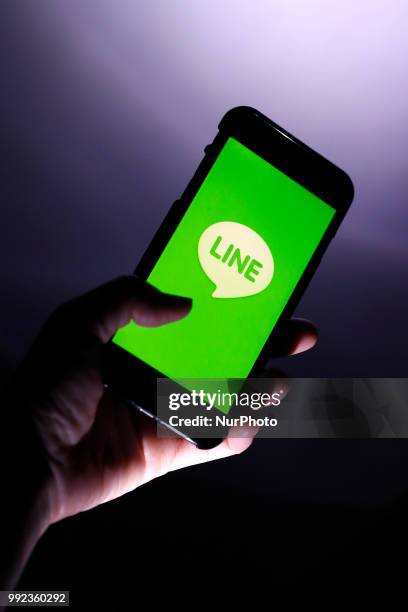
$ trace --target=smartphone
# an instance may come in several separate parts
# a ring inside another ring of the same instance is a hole
[[[158,378],[181,379],[243,379],[260,375],[280,325],[291,316],[353,199],[353,185],[347,174],[255,109],[245,106],[233,108],[222,117],[214,141],[205,147],[203,159],[179,200],[174,203],[134,272],[162,291],[193,298],[191,314],[179,321],[157,328],[144,328],[132,322],[117,332],[105,348],[103,373],[107,385],[128,403],[156,419],[156,382]],[[191,440],[200,447],[214,446],[219,440]]]

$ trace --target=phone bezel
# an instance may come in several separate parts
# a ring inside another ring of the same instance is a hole
[[[173,204],[134,271],[140,278],[147,279],[155,264],[213,165],[228,138],[232,137],[283,172],[334,208],[336,212],[318,247],[309,262],[301,278],[257,358],[248,376],[255,377],[260,374],[271,352],[271,347],[282,323],[292,315],[319,264],[322,257],[343,219],[353,199],[354,191],[352,181],[345,172],[303,143],[255,109],[243,106],[234,108],[226,113],[218,126],[219,130],[213,142],[205,147],[205,154],[196,171],[179,200]],[[157,419],[156,408],[157,395],[156,386],[157,378],[167,378],[163,374],[123,349],[110,340],[103,350],[103,371],[105,383],[125,401]],[[219,440],[191,440],[199,446],[209,448],[218,444]]]

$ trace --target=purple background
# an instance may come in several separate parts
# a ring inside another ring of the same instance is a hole
[[[229,107],[244,104],[254,106],[350,173],[356,188],[355,201],[297,312],[315,321],[320,330],[319,346],[309,354],[281,362],[296,375],[406,376],[407,313],[407,187],[408,133],[407,36],[408,6],[399,0],[326,2],[322,1],[188,1],[26,0],[1,0],[0,7],[0,175],[1,220],[0,365],[7,370],[19,360],[46,316],[57,304],[116,275],[132,271],[173,200],[179,196],[201,158],[203,147],[213,139],[218,121]],[[165,506],[170,495],[173,526],[181,541],[180,564],[195,558],[195,545],[184,530],[186,516],[213,516],[217,509],[228,517],[254,517],[292,533],[290,542],[298,557],[310,563],[309,548],[330,557],[332,544],[341,556],[352,537],[345,527],[327,539],[323,528],[314,523],[315,537],[297,540],[275,508],[298,519],[306,507],[320,508],[311,515],[344,521],[339,509],[372,506],[405,492],[406,441],[290,441],[261,441],[240,458],[172,475],[126,499],[64,523],[48,534],[28,571],[26,586],[78,585],[92,563],[101,577],[114,573],[113,582],[130,579],[121,565],[112,569],[126,546],[138,544],[141,508],[146,527],[165,560],[175,561],[172,534],[157,528],[170,517],[158,516],[152,505]],[[68,551],[59,566],[49,567],[50,557],[61,550],[61,540]],[[284,556],[287,542],[266,541]],[[204,541],[216,547],[215,534],[204,531]],[[76,557],[75,536],[81,540],[81,561]],[[167,558],[162,543],[170,544],[171,553]],[[120,532],[106,536],[114,524]],[[99,556],[103,531],[105,551]],[[256,547],[247,554],[261,554]]]
[[[408,10],[402,2],[327,3],[323,2],[220,2],[209,8],[208,2],[115,2],[104,0],[39,0],[20,3],[3,0],[0,7],[1,93],[0,99],[2,235],[1,248],[1,357],[5,365],[16,363],[49,311],[60,302],[114,276],[132,270],[173,200],[182,192],[201,157],[204,145],[214,137],[218,121],[228,108],[241,104],[253,105],[350,173],[357,191],[354,205],[297,312],[315,321],[322,332],[319,349],[289,366],[298,374],[339,375],[405,375],[407,289],[404,279],[408,258],[406,236],[408,215],[406,198],[408,110],[405,26]]]

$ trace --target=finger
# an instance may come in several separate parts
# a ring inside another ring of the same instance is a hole
[[[221,440],[218,446],[208,449],[199,448],[191,442],[170,431],[165,427],[137,410],[132,409],[128,411],[134,426],[134,431],[139,432],[140,438],[139,448],[131,448],[132,455],[141,448],[143,457],[149,459],[146,463],[143,478],[145,482],[165,473],[186,467],[238,454],[246,450],[251,444],[257,432],[252,428],[248,427],[246,432],[242,429],[240,437]],[[131,488],[136,486],[133,481]]]
[[[162,292],[135,276],[131,275],[118,278],[62,306],[57,312],[57,317],[69,320],[69,326],[79,329],[86,329],[96,336],[103,343],[107,342],[117,330],[133,320],[138,324],[144,326],[158,326],[179,320],[188,314],[191,309],[192,302],[190,298],[167,294]]]
[[[282,401],[286,396],[289,389],[289,380],[287,375],[283,370],[271,367],[273,368],[267,368],[260,374],[259,378],[248,379],[248,380],[242,390],[252,393],[264,394],[262,405],[259,409],[266,408],[271,405],[273,405],[278,395],[280,401]],[[266,395],[270,395],[269,404],[267,400]]]
[[[189,466],[200,464],[236,455],[242,453],[250,447],[257,432],[255,428],[248,427],[246,431],[241,428],[239,437],[233,436],[229,436],[220,444],[214,448],[207,450],[201,450],[185,440],[178,440],[178,447],[170,466],[170,472],[179,469]]]
[[[281,325],[278,331],[272,348],[269,357],[273,358],[297,354],[309,350],[316,344],[318,337],[318,333],[316,328],[309,320],[297,318],[293,318]]]

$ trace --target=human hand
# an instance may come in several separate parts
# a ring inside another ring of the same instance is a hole
[[[23,418],[29,421],[35,434],[24,456],[42,455],[41,474],[36,474],[36,481],[41,481],[41,510],[44,515],[43,529],[54,522],[117,497],[154,478],[176,469],[237,454],[248,448],[252,441],[252,436],[227,438],[217,447],[210,450],[200,450],[182,438],[157,437],[155,421],[119,402],[104,387],[100,367],[101,348],[118,329],[132,320],[143,326],[167,325],[189,314],[192,300],[164,294],[132,275],[119,278],[59,307],[49,319],[9,386],[9,407],[18,418],[12,420],[18,426]],[[308,322],[292,320],[286,327],[279,344],[279,353],[293,354],[309,349],[316,342],[316,332]],[[29,461],[25,467],[25,477],[30,479],[30,465],[36,463]]]

